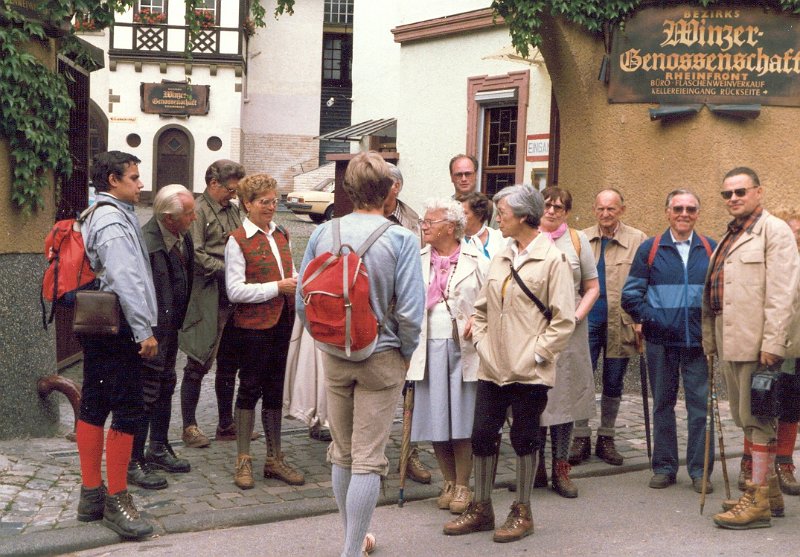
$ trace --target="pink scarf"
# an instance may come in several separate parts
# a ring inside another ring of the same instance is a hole
[[[547,232],[540,229],[541,233],[547,237],[553,242],[559,238],[564,235],[568,228],[566,222],[563,222],[555,231]]]
[[[431,248],[431,278],[427,293],[427,301],[426,308],[430,309],[444,299],[448,283],[449,278],[458,261],[460,253],[460,246],[449,256],[442,256],[433,248]]]

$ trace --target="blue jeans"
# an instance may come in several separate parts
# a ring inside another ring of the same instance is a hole
[[[598,360],[602,350],[604,356],[603,363],[602,394],[608,397],[617,398],[622,397],[624,376],[628,363],[629,358],[609,358],[605,354],[607,339],[607,322],[596,322],[590,320],[588,324],[589,336],[590,354],[593,370],[596,371]]]
[[[647,343],[646,350],[649,375],[654,402],[653,414],[654,444],[652,467],[654,473],[667,475],[674,478],[678,469],[678,448],[675,411],[679,382],[679,374],[682,375],[688,419],[688,437],[686,459],[687,470],[691,478],[701,478],[703,473],[707,399],[708,393],[708,375],[707,362],[701,347],[673,347]],[[713,422],[712,425],[710,451],[713,456]],[[713,468],[713,457],[709,463],[709,476]]]

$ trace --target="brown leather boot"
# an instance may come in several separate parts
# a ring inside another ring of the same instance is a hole
[[[234,481],[235,485],[241,489],[250,489],[254,487],[254,481],[252,473],[252,461],[250,456],[245,454],[240,454],[237,458],[235,468]]]
[[[303,474],[290,466],[285,462],[283,453],[279,453],[278,457],[271,457],[267,456],[263,471],[264,477],[278,479],[290,485],[303,485],[305,481]]]
[[[493,538],[494,542],[503,543],[517,541],[533,533],[534,531],[534,526],[529,505],[518,502],[514,502],[511,507],[511,510],[506,520],[502,526],[495,530]]]
[[[794,475],[795,466],[791,463],[776,463],[775,468],[776,474],[778,478],[781,491],[787,495],[800,495],[800,483],[798,483]]]
[[[770,511],[771,517],[784,517],[784,502],[779,485],[779,481],[776,474],[768,478],[768,492]],[[735,507],[741,500],[727,499],[722,502],[722,507],[723,511],[729,511]]]
[[[623,464],[623,457],[616,451],[614,438],[609,436],[598,436],[596,446],[595,454],[602,460],[609,464],[618,466]]]
[[[571,480],[569,476],[571,468],[570,464],[566,461],[562,460],[554,460],[553,465],[552,474],[551,478],[553,490],[563,497],[568,498],[574,498],[578,497],[578,489]]]
[[[443,485],[440,491],[439,495],[437,499],[437,505],[439,509],[444,510],[450,510],[450,504],[453,499],[455,492],[455,482],[446,480]]]
[[[495,526],[495,519],[491,500],[479,502],[472,502],[462,514],[453,520],[446,523],[443,528],[444,535],[462,535],[476,532],[493,530]]]
[[[752,458],[748,455],[744,455],[741,460],[740,471],[738,478],[737,484],[739,491],[744,491],[747,483],[752,481]]]
[[[416,446],[411,449],[407,465],[406,473],[408,478],[418,483],[429,484],[432,478],[431,474],[425,467],[420,459],[417,447]]]
[[[589,459],[591,455],[591,441],[590,437],[574,437],[571,444],[568,460],[569,464],[575,466]]]
[[[745,493],[736,505],[729,511],[715,515],[713,519],[718,526],[728,529],[740,530],[769,527],[771,526],[768,486],[757,486],[749,482],[746,485]]]

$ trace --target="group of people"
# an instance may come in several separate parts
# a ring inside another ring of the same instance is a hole
[[[315,229],[298,270],[292,260],[289,233],[274,222],[278,193],[276,180],[265,174],[248,175],[235,161],[215,161],[206,172],[206,190],[196,199],[184,186],[161,187],[154,200],[154,218],[140,229],[133,210],[142,188],[136,156],[114,151],[97,156],[91,171],[99,205],[81,228],[99,289],[117,293],[122,311],[120,333],[111,337],[84,336],[84,384],[77,434],[82,480],[78,520],[99,520],[125,538],[147,537],[153,527],[140,516],[127,489],[128,482],[150,489],[166,488],[167,480],[154,471],[188,472],[191,464],[174,452],[167,438],[178,348],[188,355],[180,389],[184,446],[198,448],[211,444],[195,418],[202,379],[216,361],[217,440],[237,440],[233,480],[242,490],[254,487],[250,449],[259,399],[267,451],[263,474],[291,485],[303,485],[305,476],[286,461],[279,432],[286,405],[299,409],[311,428],[329,424],[332,485],[345,530],[343,556],[361,555],[375,543],[367,531],[389,463],[384,454],[397,404],[406,381],[414,382],[416,397],[411,442],[430,442],[444,481],[436,504],[457,516],[443,526],[449,536],[493,529],[495,542],[516,541],[532,533],[531,490],[548,482],[544,461],[546,430],[551,428],[551,487],[564,498],[579,496],[569,471],[591,456],[590,420],[595,414],[594,374],[602,351],[602,389],[595,455],[611,465],[623,464],[614,437],[627,364],[644,337],[654,403],[655,448],[650,488],[664,488],[676,482],[678,454],[674,407],[682,375],[689,418],[687,469],[695,491],[712,489],[702,481],[708,382],[707,356],[716,356],[725,377],[732,415],[746,436],[740,486],[746,493],[713,518],[719,526],[740,529],[766,526],[784,511],[780,492],[799,493],[791,457],[797,433],[798,385],[794,361],[785,367],[784,396],[792,398],[779,422],[750,414],[750,376],[760,366],[774,367],[797,353],[800,265],[799,214],[772,216],[761,206],[763,190],[754,171],[737,167],[725,177],[721,194],[733,219],[719,244],[693,230],[701,210],[698,195],[684,188],[668,193],[665,210],[668,229],[653,239],[620,221],[626,210],[622,193],[610,187],[596,194],[593,207],[598,223],[580,232],[567,226],[573,195],[562,187],[506,186],[491,199],[476,191],[477,160],[461,154],[449,161],[454,196],[427,201],[422,218],[397,198],[403,186],[400,171],[373,152],[359,153],[348,165],[343,188],[354,204],[354,212]],[[369,274],[369,302],[380,327],[372,349],[356,357],[312,340],[305,327],[304,273],[311,260],[331,249],[336,225],[342,245],[359,246],[388,220],[398,225],[387,228],[362,257]],[[503,424],[508,421],[517,463],[516,497],[506,521],[496,530],[491,497]],[[428,483],[432,477],[413,453],[407,472],[410,478]],[[298,388],[316,402],[291,405]],[[103,426],[110,412],[113,420],[105,440]],[[107,486],[100,472],[105,447]]]

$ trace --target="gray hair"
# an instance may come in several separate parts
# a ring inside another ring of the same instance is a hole
[[[156,217],[158,221],[162,221],[166,215],[175,215],[184,212],[183,202],[180,196],[187,196],[191,197],[192,193],[184,186],[180,184],[170,184],[159,189],[155,197],[153,205],[153,213]]]
[[[495,194],[492,199],[496,206],[501,199],[505,199],[514,216],[519,218],[524,217],[526,224],[532,228],[536,228],[540,225],[540,221],[544,211],[544,200],[542,194],[532,186],[527,185],[519,185],[507,186]]]
[[[402,190],[403,184],[403,177],[401,172],[397,166],[392,163],[387,163],[389,170],[389,174],[394,183],[399,183],[398,193]]]
[[[667,194],[666,200],[665,207],[669,208],[672,200],[675,196],[680,195],[690,195],[694,197],[696,201],[699,209],[701,203],[699,198],[697,194],[692,191],[688,189],[676,189]]]
[[[428,199],[424,205],[424,212],[431,210],[441,210],[445,211],[445,216],[446,220],[454,225],[454,235],[457,240],[461,240],[464,235],[464,231],[466,224],[466,217],[463,207],[461,203],[449,197],[444,198]]]

